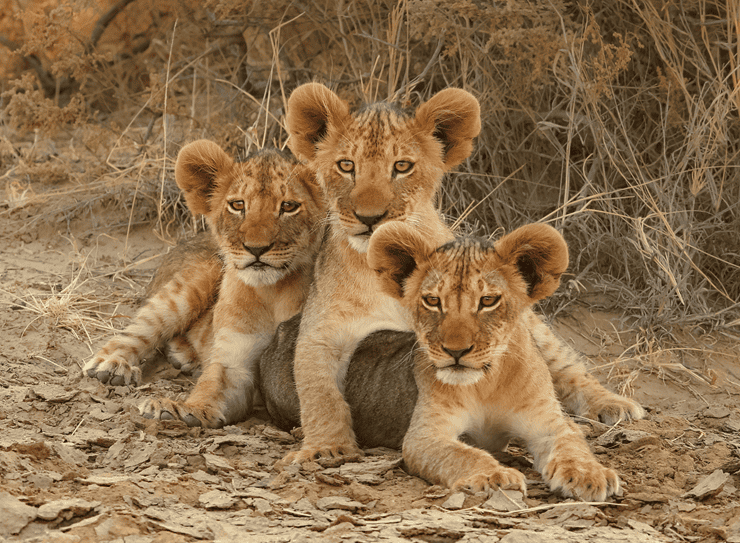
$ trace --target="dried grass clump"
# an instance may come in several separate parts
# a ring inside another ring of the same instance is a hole
[[[121,12],[110,17],[112,4],[98,4],[93,28],[79,26],[74,15],[78,0],[69,0],[36,15],[51,28],[47,34],[21,44],[14,53],[27,61],[27,72],[5,95],[6,138],[12,125],[18,137],[33,127],[43,134],[55,129],[79,143],[80,158],[98,164],[101,175],[84,181],[69,164],[74,193],[123,207],[132,221],[152,220],[162,237],[175,236],[186,214],[172,182],[172,165],[180,145],[195,138],[210,137],[240,156],[261,145],[284,145],[283,117],[287,95],[300,83],[318,79],[355,104],[376,99],[393,99],[410,108],[448,85],[465,87],[482,101],[483,129],[470,162],[446,181],[440,207],[448,216],[465,218],[462,230],[488,234],[541,219],[562,227],[573,251],[573,286],[587,280],[612,294],[616,304],[646,329],[687,322],[727,330],[740,322],[740,121],[739,116],[740,8],[735,0],[686,0],[679,4],[625,0],[479,2],[475,0],[368,0],[296,1],[212,0],[205,4],[142,0],[118,2]],[[15,199],[24,202],[47,196],[34,183],[13,178],[12,159],[2,159]],[[83,198],[63,213],[79,213]]]

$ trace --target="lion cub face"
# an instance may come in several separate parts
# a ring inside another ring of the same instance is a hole
[[[320,190],[311,171],[290,156],[275,150],[264,150],[249,156],[242,162],[235,162],[216,143],[200,140],[185,146],[179,154],[176,166],[176,182],[184,192],[188,206],[194,214],[204,214],[219,246],[227,268],[235,270],[238,277],[248,285],[257,286],[274,284],[297,269],[311,265],[319,239],[318,225],[324,206]]]
[[[517,329],[521,312],[537,300],[550,295],[557,287],[568,262],[567,246],[559,233],[547,225],[529,225],[516,230],[495,243],[479,239],[459,239],[437,248],[430,246],[427,239],[411,228],[402,224],[390,224],[383,227],[371,238],[367,262],[377,273],[384,291],[400,300],[409,311],[420,343],[426,349],[429,361],[436,369],[436,379],[448,385],[472,385],[481,380],[488,372],[497,371],[500,360],[508,351],[513,332]]]
[[[420,106],[412,116],[388,103],[370,104],[350,114],[349,105],[325,86],[313,83],[298,87],[290,96],[286,124],[291,137],[288,143],[296,155],[307,160],[314,167],[328,200],[334,231],[345,237],[357,252],[366,252],[369,238],[376,228],[389,221],[413,221],[423,206],[430,206],[439,187],[443,173],[458,164],[468,156],[472,148],[472,140],[480,130],[478,101],[471,95],[459,89],[449,89],[442,91]]]

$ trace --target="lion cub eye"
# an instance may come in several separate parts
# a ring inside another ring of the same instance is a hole
[[[410,172],[414,165],[411,161],[398,161],[394,163],[394,168],[397,173],[406,173]]]
[[[235,201],[229,201],[227,205],[231,208],[230,209],[236,212],[240,212],[244,210],[245,209],[244,202],[243,200],[233,200]]]
[[[422,297],[422,300],[424,304],[425,305],[429,308],[439,308],[441,304],[440,299],[439,297],[428,295]]]
[[[501,295],[497,296],[484,296],[480,298],[479,309],[492,308],[498,305],[501,299]]]
[[[337,164],[338,168],[343,172],[348,173],[352,173],[354,170],[355,166],[354,162],[353,162],[349,160],[341,160],[337,162]]]
[[[286,201],[282,203],[280,209],[281,214],[284,213],[292,213],[298,210],[300,203],[292,201]]]

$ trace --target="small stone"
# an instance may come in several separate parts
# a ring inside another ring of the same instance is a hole
[[[465,500],[465,494],[461,492],[458,492],[451,495],[442,505],[443,508],[450,510],[458,510],[462,508],[464,504]]]
[[[669,497],[665,495],[657,493],[647,492],[637,492],[635,493],[629,493],[627,497],[641,502],[648,503],[666,503],[669,501]]]
[[[292,507],[298,511],[316,511],[316,507],[306,498],[304,497],[294,503]]]
[[[263,435],[268,438],[282,444],[291,444],[297,442],[294,436],[288,433],[272,427],[267,426],[263,431]]]
[[[59,443],[55,443],[50,446],[63,462],[72,466],[83,465],[87,462],[87,455],[78,449]]]
[[[5,492],[0,492],[0,537],[7,537],[17,534],[28,524],[36,518],[37,514],[36,508],[26,505],[13,496]]]
[[[723,430],[735,433],[740,432],[740,419],[731,416],[728,420],[724,421]]]
[[[37,488],[44,489],[50,488],[54,480],[49,476],[45,474],[31,474],[26,477],[27,482]]]
[[[704,417],[709,418],[720,419],[724,418],[729,417],[731,413],[729,409],[725,407],[721,406],[709,406],[702,413]]]
[[[726,473],[720,470],[715,470],[712,474],[701,480],[693,489],[686,493],[683,497],[688,498],[694,498],[700,500],[717,495],[723,488],[730,476]]]
[[[449,489],[438,485],[434,485],[426,489],[424,493],[424,497],[430,500],[434,500],[442,498],[449,494]]]
[[[99,502],[91,502],[78,498],[72,498],[74,499],[56,500],[45,504],[38,508],[38,518],[49,521],[57,519],[63,513],[65,513],[64,517],[68,519],[72,517],[84,515],[102,504]]]
[[[207,469],[214,471],[221,471],[219,470],[229,471],[233,470],[233,466],[227,461],[223,458],[217,455],[207,453],[203,455]]]
[[[273,511],[272,507],[269,501],[261,498],[253,498],[248,501],[251,503],[247,504],[254,507],[256,511],[264,514]]]
[[[237,501],[235,498],[225,492],[218,490],[213,490],[199,496],[199,503],[207,509],[227,509],[236,505]]]
[[[350,511],[362,510],[367,508],[364,504],[350,499],[344,496],[331,496],[319,499],[316,503],[316,506],[320,509],[325,511],[333,509],[338,509]]]
[[[220,478],[214,475],[209,474],[201,470],[197,470],[192,474],[192,478],[198,481],[211,484],[217,484],[220,482]]]
[[[243,498],[259,498],[274,502],[278,501],[282,503],[285,501],[278,495],[267,490],[260,488],[252,487],[248,487],[244,489],[239,491],[236,495]]]
[[[523,501],[523,495],[520,491],[510,490],[496,490],[488,500],[480,506],[484,508],[500,511],[515,511],[527,508]]]
[[[93,484],[103,486],[109,486],[120,483],[128,481],[131,479],[131,476],[123,475],[95,475],[82,479],[78,479],[78,481],[84,484]]]
[[[150,457],[156,449],[156,448],[153,444],[149,443],[142,448],[138,448],[135,453],[124,462],[124,469],[129,470],[133,469],[149,461]]]
[[[40,398],[48,402],[62,403],[70,400],[80,392],[76,389],[65,390],[63,386],[47,383],[35,386],[33,389],[34,394]]]
[[[608,448],[613,448],[621,444],[632,443],[639,441],[649,441],[651,438],[656,439],[654,435],[643,431],[637,430],[622,429],[612,432],[608,431],[606,432],[596,439],[595,444]]]

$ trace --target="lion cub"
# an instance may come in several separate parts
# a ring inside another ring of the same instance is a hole
[[[200,362],[204,363],[203,372],[187,401],[174,401],[164,398],[146,400],[139,409],[146,416],[165,419],[177,417],[192,425],[216,427],[242,420],[250,413],[257,396],[257,356],[271,338],[279,323],[291,317],[301,310],[311,282],[315,256],[321,243],[326,204],[313,172],[288,154],[274,149],[260,151],[240,162],[234,160],[214,142],[199,140],[183,147],[178,156],[174,176],[193,215],[204,214],[209,227],[208,233],[176,249],[159,270],[149,298],[129,326],[105,345],[84,367],[83,373],[114,385],[136,383],[140,377],[139,361],[159,345],[167,343],[181,367],[191,367]]]
[[[479,492],[510,486],[526,491],[524,476],[517,470],[500,465],[486,450],[501,450],[512,436],[523,438],[534,457],[535,467],[551,487],[564,495],[592,501],[604,499],[620,490],[617,474],[598,463],[577,426],[562,412],[546,362],[534,343],[523,317],[534,302],[553,294],[568,263],[568,249],[561,235],[550,226],[537,224],[521,227],[493,244],[479,239],[459,239],[438,247],[413,228],[401,223],[390,223],[379,228],[369,241],[368,263],[377,274],[382,291],[401,302],[420,342],[415,357],[415,375],[419,394],[410,425],[403,442],[403,456],[409,470],[432,482]],[[470,446],[458,440],[464,434],[482,449]]]

